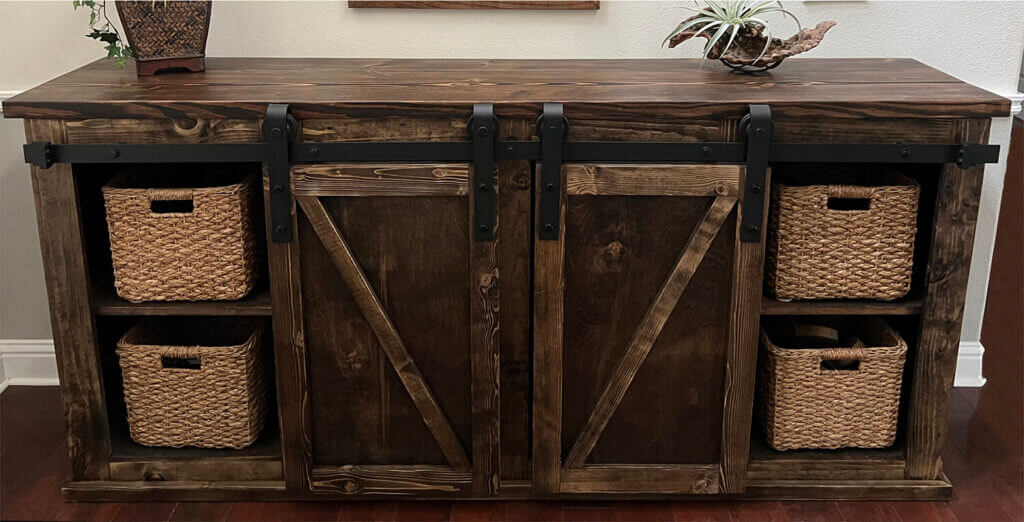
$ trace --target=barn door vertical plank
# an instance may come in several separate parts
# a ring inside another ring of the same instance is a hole
[[[560,231],[557,240],[540,240],[535,231],[534,336],[534,365],[533,484],[537,493],[553,493],[559,491],[560,471],[562,404],[562,370],[564,289],[565,223],[566,197],[564,193],[565,173],[563,168],[561,185],[562,189],[559,222]]]
[[[720,490],[724,493],[742,493],[745,488],[751,431],[752,408],[754,396],[762,291],[762,281],[767,211],[763,217],[761,228],[761,241],[756,243],[744,243],[739,241],[743,206],[741,201],[737,206],[735,241],[735,252],[733,258],[733,284],[730,308],[731,316],[725,378],[725,390],[722,435],[722,451],[720,469]],[[764,190],[761,195],[766,200],[763,208],[767,209],[768,190]],[[765,185],[771,187],[769,171]],[[740,186],[746,186],[742,177]]]
[[[531,413],[530,396],[531,369],[532,259],[532,169],[530,161],[506,161],[499,163],[498,220],[501,228],[497,243],[498,264],[501,282],[500,303],[500,425],[500,475],[503,480],[524,480],[530,478]],[[535,121],[527,118],[503,118],[500,127],[500,139],[529,140],[535,130]]]
[[[300,266],[301,253],[296,204],[291,205],[293,240],[289,243],[277,243],[270,240],[271,216],[268,186],[264,186],[264,197],[269,265],[270,285],[273,315],[272,320],[278,400],[278,407],[282,446],[283,472],[287,489],[291,495],[305,495],[310,493],[313,461],[311,408],[307,357],[303,324],[302,297]],[[269,184],[269,179],[264,175],[264,185]]]
[[[497,240],[485,241],[474,241],[474,201],[477,191],[468,189],[469,228],[468,233],[469,245],[470,339],[472,382],[471,398],[472,404],[472,478],[474,494],[483,496],[496,494],[499,480],[500,400],[499,295],[499,275],[497,263]],[[501,220],[496,216],[494,227],[495,238],[500,238]],[[496,181],[491,184],[497,189],[498,185]]]

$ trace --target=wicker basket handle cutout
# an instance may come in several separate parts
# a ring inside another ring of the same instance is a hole
[[[845,212],[867,211],[871,209],[871,203],[876,191],[875,187],[851,185],[828,185],[827,196],[825,203],[826,210]]]
[[[175,188],[173,189],[146,189],[146,196],[149,201],[150,215],[154,217],[172,216],[179,216],[183,214],[190,214],[194,212],[195,208],[195,193],[193,189],[187,188]]]
[[[861,340],[857,339],[854,347],[849,348],[839,348],[823,349],[817,362],[819,371],[823,374],[850,373],[856,373],[862,370],[862,364],[867,361],[868,351]]]
[[[203,359],[201,351],[198,347],[178,346],[173,347],[164,347],[158,354],[157,363],[162,370],[185,370],[190,371],[203,369]]]

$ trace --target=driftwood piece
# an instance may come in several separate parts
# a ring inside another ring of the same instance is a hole
[[[837,24],[833,21],[823,21],[813,28],[805,29],[784,41],[773,37],[769,48],[760,59],[757,59],[765,45],[766,38],[762,33],[762,26],[756,25],[741,29],[730,48],[723,54],[723,49],[729,41],[726,37],[721,38],[709,52],[707,57],[711,59],[720,59],[730,64],[763,67],[777,64],[786,58],[812,49],[819,44],[828,30]],[[669,41],[669,48],[674,47],[687,40],[696,36],[704,37],[710,41],[713,36],[713,31],[700,32],[702,24],[675,35]]]

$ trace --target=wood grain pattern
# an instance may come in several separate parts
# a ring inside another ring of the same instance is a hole
[[[283,472],[289,495],[304,496],[311,490],[310,477],[313,465],[311,404],[309,390],[308,358],[303,321],[301,277],[300,269],[301,249],[300,239],[296,236],[291,243],[277,243],[270,240],[271,220],[269,189],[269,175],[265,174],[263,179],[271,296],[273,311],[272,326],[274,338],[274,355],[277,385],[277,403],[281,429]],[[297,208],[293,202],[290,209],[292,230],[298,230]]]
[[[719,493],[719,472],[717,466],[709,465],[587,465],[580,469],[567,469],[562,472],[561,489],[563,493],[594,494],[664,494],[679,495]]]
[[[783,302],[769,296],[764,296],[761,305],[762,314],[767,315],[915,315],[921,312],[923,302],[919,299],[911,299],[892,302],[848,300],[796,301]]]
[[[470,469],[470,462],[461,444],[416,365],[406,349],[398,333],[383,309],[379,299],[367,280],[348,246],[317,197],[303,196],[296,198],[354,297],[364,315],[373,328],[380,344],[445,456],[454,468],[466,470]]]
[[[404,164],[373,165],[361,164],[325,164],[298,165],[292,168],[293,191],[297,196],[466,196],[469,191],[469,168],[464,164]]]
[[[720,488],[724,493],[743,493],[746,484],[751,427],[752,407],[754,397],[760,317],[760,299],[763,289],[762,283],[767,215],[765,211],[761,225],[761,242],[736,242],[733,264],[733,277],[727,361],[725,376],[724,411],[722,421],[722,450]],[[743,212],[742,198],[737,206],[735,238],[740,238]],[[764,199],[764,209],[768,208],[768,190],[757,196]],[[765,185],[771,186],[771,170],[766,174]],[[743,198],[752,197],[749,193],[744,192]]]
[[[328,467],[324,466],[314,468],[312,479],[314,493],[321,494],[399,497],[406,496],[418,497],[439,495],[444,496],[465,495],[471,492],[471,472],[457,470],[444,466],[353,466]]]
[[[620,360],[591,415],[566,458],[563,467],[569,469],[582,467],[612,415],[615,411],[654,344],[664,325],[721,226],[736,202],[735,197],[715,197],[715,199],[681,253],[674,268],[665,281],[634,334],[625,355]]]
[[[285,498],[285,483],[278,481],[186,481],[165,483],[138,481],[93,481],[71,482],[61,490],[65,501],[104,501],[145,502],[183,500],[238,500],[242,501],[271,500]]]
[[[534,345],[533,446],[532,478],[534,491],[542,495],[559,491],[561,459],[563,329],[565,280],[564,275],[566,198],[562,196],[560,206],[560,232],[557,240],[542,241],[534,234]],[[539,182],[536,186],[536,198],[540,197]],[[535,176],[539,176],[541,165],[537,164]],[[565,179],[565,168],[562,172],[562,187]]]
[[[261,119],[269,103],[288,103],[298,119],[319,118],[423,116],[469,117],[473,102],[495,103],[499,117],[536,117],[543,102],[561,101],[570,120],[671,122],[683,119],[736,118],[746,113],[749,103],[771,104],[774,117],[855,119],[872,118],[949,118],[1007,116],[1009,101],[909,59],[799,59],[769,73],[737,80],[726,68],[713,64],[700,69],[695,59],[607,60],[471,60],[264,58],[208,58],[206,71],[181,82],[181,74],[139,78],[129,68],[121,69],[108,60],[100,60],[4,101],[4,117],[24,118]]]
[[[925,294],[916,356],[908,369],[912,372],[907,425],[907,460],[906,479],[938,480],[942,473],[940,456],[945,439],[964,308],[984,172],[984,165],[962,170],[954,165],[945,165],[940,174],[932,228],[931,249],[926,278]],[[988,143],[990,120],[961,120],[958,125],[958,133],[962,143]]]
[[[637,195],[660,196],[736,196],[738,192],[740,171],[744,168],[739,165],[654,165],[632,164],[598,165],[594,164],[571,164],[566,166],[566,195]]]
[[[600,0],[441,0],[437,1],[425,0],[349,0],[347,5],[351,8],[412,8],[425,9],[429,8],[446,9],[519,9],[542,10],[599,10]]]
[[[470,261],[468,284],[470,299],[470,340],[472,383],[471,397],[472,409],[473,493],[481,496],[494,495],[498,492],[500,463],[500,346],[499,311],[500,307],[499,274],[497,255],[497,241],[474,241],[474,200],[478,191],[469,191],[467,236],[469,240]],[[501,225],[500,216],[495,217],[494,226],[495,237],[500,238]],[[496,175],[491,182],[492,186],[499,187]]]
[[[169,459],[145,461],[117,462],[110,462],[110,480],[127,481],[152,480],[171,481],[221,481],[225,480],[242,481],[282,481],[282,467],[280,459],[213,459]]]
[[[96,314],[103,315],[142,316],[195,315],[216,316],[221,315],[234,316],[238,315],[267,316],[272,315],[271,295],[268,290],[256,290],[251,294],[237,301],[189,302],[155,302],[133,303],[115,296],[111,288],[111,293],[101,292],[94,292],[93,297],[93,304]]]
[[[939,480],[840,480],[823,483],[815,480],[799,480],[785,481],[773,480],[749,482],[745,496],[749,498],[817,499],[829,500],[842,499],[875,500],[948,500],[952,495],[953,486],[944,478]]]
[[[58,164],[47,170],[30,167],[47,291],[58,373],[60,378],[73,480],[104,480],[109,478],[108,458],[111,446],[96,327],[89,300],[90,273],[87,264],[77,186],[71,165]],[[25,139],[63,143],[67,141],[64,123],[58,120],[25,120]]]
[[[64,122],[68,143],[83,144],[140,143],[241,143],[263,141],[260,132],[260,121],[253,119],[116,119],[93,118],[80,120],[68,120]]]
[[[429,117],[416,113],[396,115],[389,117],[375,117],[371,114],[360,118],[343,118],[339,117],[303,120],[299,134],[299,141],[342,142],[381,141],[459,141],[467,139],[467,116]]]
[[[499,332],[501,364],[500,377],[500,473],[503,481],[528,479],[530,475],[531,435],[531,397],[532,355],[533,351],[531,326],[532,308],[532,219],[533,207],[532,184],[533,173],[530,161],[507,161],[498,164],[498,221],[501,227],[497,243],[498,266],[501,283],[500,297],[501,327]],[[521,140],[530,139],[535,131],[535,120],[518,119],[502,119],[499,137]]]

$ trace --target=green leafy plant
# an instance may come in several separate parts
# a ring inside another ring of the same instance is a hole
[[[683,8],[693,11],[695,15],[681,22],[666,38],[663,45],[677,35],[686,31],[694,31],[693,38],[706,32],[710,36],[703,50],[702,64],[717,43],[728,34],[729,37],[721,51],[723,55],[733,43],[740,32],[759,33],[766,37],[764,47],[755,62],[767,52],[772,41],[773,32],[769,23],[763,16],[774,13],[779,13],[792,18],[798,27],[798,32],[802,30],[799,20],[776,0],[751,0],[725,1],[705,0],[703,7],[696,9],[688,7]]]
[[[123,68],[126,64],[126,59],[133,56],[131,48],[125,43],[117,29],[110,20],[106,13],[106,0],[74,0],[73,5],[76,12],[80,7],[89,8],[90,18],[89,24],[90,32],[84,36],[106,43],[104,48],[108,51],[107,58],[116,59],[118,66]]]

